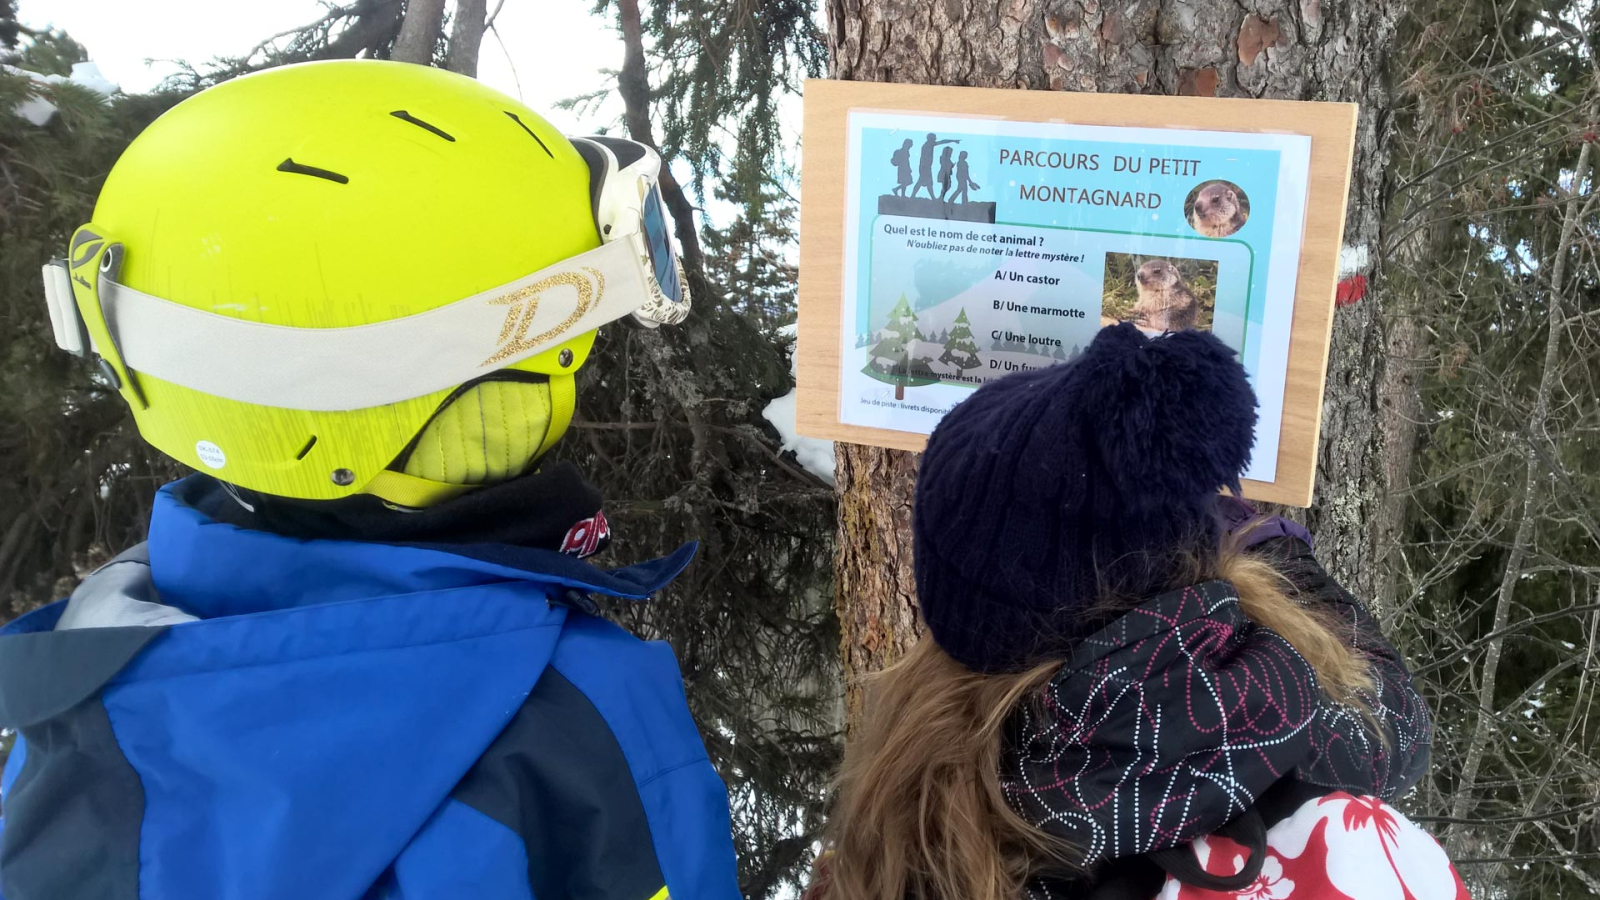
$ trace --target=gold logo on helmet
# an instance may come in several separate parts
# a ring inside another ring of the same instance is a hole
[[[485,367],[500,363],[541,346],[564,333],[588,312],[604,291],[605,281],[603,274],[592,268],[584,267],[587,278],[577,272],[559,273],[489,301],[490,305],[501,305],[509,307],[497,341],[498,350],[481,364]],[[578,301],[572,313],[555,326],[532,337],[528,335],[543,292],[563,285],[577,289]]]

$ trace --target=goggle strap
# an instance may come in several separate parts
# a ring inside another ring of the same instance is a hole
[[[341,411],[381,406],[445,390],[530,357],[571,338],[632,314],[657,293],[639,240],[616,240],[501,286],[423,313],[359,326],[335,328],[302,328],[257,323],[180,305],[101,277],[99,295],[108,328],[130,369],[207,394],[264,406],[315,411]]]

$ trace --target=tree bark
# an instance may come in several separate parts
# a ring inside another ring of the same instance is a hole
[[[448,49],[446,67],[451,71],[476,78],[480,48],[486,27],[487,0],[457,0]]]
[[[859,711],[861,699],[860,677],[883,668],[910,647],[922,627],[916,605],[912,566],[911,510],[918,460],[916,453],[840,443],[836,445],[836,483],[838,487],[838,532],[835,550],[835,599],[841,630],[845,683],[847,739]]]
[[[441,31],[445,4],[444,0],[410,0],[391,54],[393,60],[423,65],[431,65]]]
[[[1353,101],[1361,103],[1346,244],[1379,248],[1382,190],[1387,153],[1388,88],[1382,74],[1404,0],[1002,0],[988,5],[965,0],[827,0],[831,75],[838,79],[1031,89]],[[1407,466],[1387,458],[1378,409],[1386,380],[1382,292],[1374,291],[1336,314],[1319,463],[1317,505],[1306,515],[1328,569],[1354,590],[1371,595],[1375,585],[1374,542],[1369,526],[1382,510],[1388,472]],[[846,676],[852,684],[909,646],[917,631],[910,553],[909,511],[916,462],[906,453],[841,444],[838,449],[839,531],[837,592]]]

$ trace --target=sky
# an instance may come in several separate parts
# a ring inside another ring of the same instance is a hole
[[[29,27],[61,27],[83,45],[104,75],[130,93],[149,91],[176,70],[173,59],[200,64],[216,55],[241,55],[269,36],[319,20],[326,10],[314,0],[139,0],[20,0],[19,19]],[[586,133],[619,120],[622,106],[614,100],[580,119],[578,114],[555,109],[556,102],[608,84],[600,69],[621,67],[623,44],[610,23],[590,14],[591,0],[507,0],[495,24],[506,48],[490,32],[481,46],[479,78],[541,112],[564,133]]]

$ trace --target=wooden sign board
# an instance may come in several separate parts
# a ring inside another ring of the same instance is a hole
[[[1209,329],[1240,353],[1261,402],[1255,454],[1243,486],[1251,499],[1305,506],[1312,500],[1323,390],[1358,107],[1348,104],[976,89],[813,80],[805,86],[798,349],[798,431],[806,436],[917,451],[944,413],[986,381],[1006,373],[1069,361],[1106,322],[1132,321],[1151,333],[1188,328]]]

